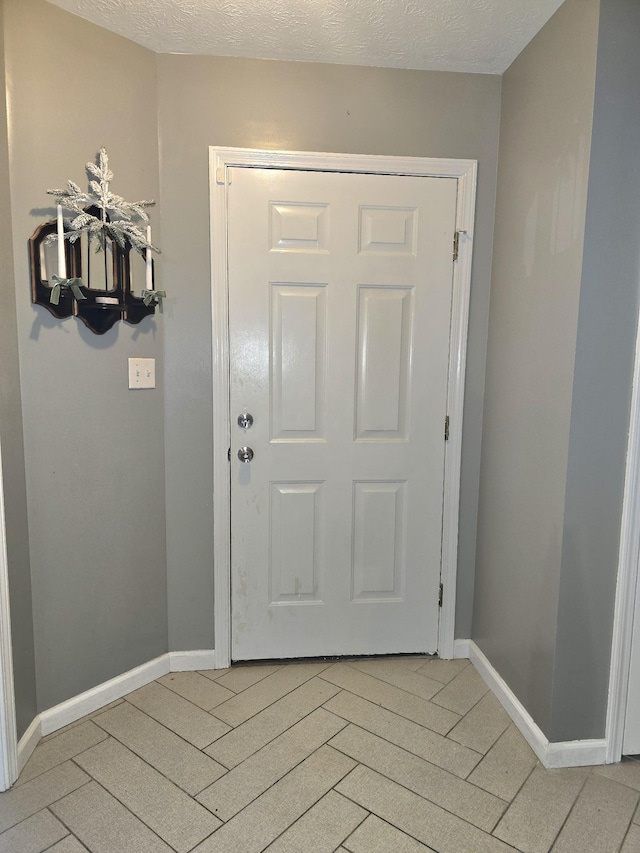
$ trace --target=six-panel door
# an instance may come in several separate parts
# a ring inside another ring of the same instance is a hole
[[[436,651],[437,643],[447,386],[453,267],[452,253],[457,183],[454,179],[246,168],[233,168],[229,176],[229,223],[232,587],[232,654],[233,660]],[[255,454],[250,462],[239,461],[238,449],[249,446]],[[244,413],[253,416],[253,424],[245,430],[236,421]]]

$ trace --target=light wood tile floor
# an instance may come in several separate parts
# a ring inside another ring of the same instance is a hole
[[[313,662],[241,666],[230,670],[170,674],[41,741],[13,789],[0,795],[0,853],[164,853],[345,853],[508,853],[640,853],[640,760],[604,767],[545,771],[468,661],[442,661],[422,656],[333,662]]]

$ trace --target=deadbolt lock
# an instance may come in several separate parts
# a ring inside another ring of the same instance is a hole
[[[250,429],[254,422],[253,416],[246,412],[239,415],[237,419],[238,426],[242,429],[246,430]]]

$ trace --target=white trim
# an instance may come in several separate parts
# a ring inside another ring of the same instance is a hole
[[[215,669],[221,667],[216,667],[216,657],[215,650],[204,650],[173,652],[169,652],[169,660],[170,672],[180,672]]]
[[[40,717],[42,736],[47,735],[103,707],[169,672],[169,655],[165,654],[63,702],[41,713]]]
[[[547,744],[545,758],[541,760],[546,768],[558,768],[602,765],[606,763],[607,749],[606,739],[592,739],[563,742],[551,742]]]
[[[469,653],[470,645],[471,641],[467,639],[457,639],[454,641],[453,656],[454,659],[465,659],[469,658]]]
[[[196,650],[167,653],[78,695],[41,713],[38,719],[43,737],[103,707],[133,691],[171,672],[183,672],[219,668],[215,666],[216,655],[214,650]]]
[[[458,197],[456,229],[460,232],[458,261],[454,266],[454,270],[448,387],[449,440],[445,446],[441,580],[444,592],[439,624],[438,655],[445,660],[454,656],[454,644],[461,463],[462,455],[462,433],[470,296],[474,218],[476,198],[477,168],[475,161],[467,161],[466,168],[461,165],[458,175]]]
[[[17,735],[13,670],[7,551],[4,489],[2,473],[2,454],[0,445],[0,791],[8,789],[17,779],[18,769]]]
[[[211,261],[212,285],[213,382],[214,524],[214,616],[216,667],[229,667],[231,658],[230,531],[230,487],[227,454],[230,440],[227,245],[227,176],[229,167],[240,166],[301,170],[359,172],[373,174],[395,174],[454,178],[458,181],[457,228],[461,233],[458,262],[454,266],[451,338],[448,384],[449,441],[445,451],[443,511],[443,534],[441,580],[444,590],[438,633],[438,651],[441,658],[451,658],[454,653],[454,635],[463,407],[468,327],[477,169],[477,161],[422,158],[256,150],[210,147]]]
[[[637,333],[628,443],[621,525],[618,573],[615,603],[605,738],[608,742],[607,763],[614,763],[622,758],[627,699],[629,683],[634,614],[640,555],[640,324]]]
[[[525,708],[477,645],[473,641],[469,641],[469,658],[482,678],[496,696],[543,765],[548,768],[587,766],[606,763],[607,745],[605,739],[558,742],[550,742]]]
[[[210,148],[211,243],[213,392],[213,486],[214,572],[214,645],[216,656],[216,668],[225,668],[231,665],[231,650],[230,519],[230,490],[229,467],[227,455],[230,444],[229,383],[229,345],[228,330],[229,322],[227,276],[227,250],[226,227],[227,212],[226,185],[220,190],[216,183],[217,168],[225,168],[218,164],[219,157],[215,149]]]
[[[40,716],[36,716],[20,740],[17,747],[17,771],[19,775],[36,747],[42,735],[41,728]]]

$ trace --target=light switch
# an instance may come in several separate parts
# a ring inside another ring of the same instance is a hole
[[[128,358],[129,372],[129,389],[155,388],[155,358]]]

